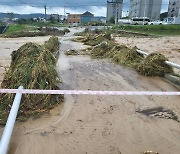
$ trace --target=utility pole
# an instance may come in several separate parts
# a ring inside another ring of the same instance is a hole
[[[46,34],[47,32],[47,9],[46,5],[44,5],[45,13],[45,21],[46,25],[45,23],[46,27]]]
[[[145,23],[145,16],[147,11],[146,10],[146,0],[145,0],[145,4],[144,13],[143,26]]]
[[[65,19],[66,21],[65,16],[66,16],[65,5],[64,6],[64,17],[63,22],[65,25]]]
[[[44,5],[45,13],[45,20],[47,20],[47,10],[46,5]]]
[[[118,9],[119,6],[117,1],[116,4],[117,9],[116,7],[117,10],[117,13],[116,24],[118,24],[118,20],[119,8]]]

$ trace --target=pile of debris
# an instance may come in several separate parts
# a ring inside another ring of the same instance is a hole
[[[7,34],[6,33],[2,35],[2,37],[7,38],[12,38],[25,37],[29,37],[42,36],[46,36],[47,34],[43,32],[39,31],[32,32],[24,31],[17,31],[19,32],[14,32]]]
[[[82,42],[86,45],[89,45],[93,47],[88,49],[90,51],[84,50],[86,53],[90,54],[92,58],[107,58],[111,59],[114,63],[121,64],[131,67],[137,70],[140,74],[148,76],[163,76],[166,74],[172,74],[174,73],[172,67],[169,66],[164,62],[168,60],[165,56],[161,54],[153,53],[148,56],[145,58],[140,54],[136,51],[136,47],[132,48],[130,48],[124,45],[120,45],[116,43],[115,42],[112,37],[110,33],[102,32],[104,33],[100,34],[97,32],[99,34],[89,34],[87,31],[86,37],[81,38],[77,38],[76,41]]]
[[[151,53],[153,54],[150,54],[141,62],[137,68],[137,71],[141,74],[148,76],[164,76],[164,74],[173,74],[173,70],[171,66],[168,65],[164,62],[168,60],[164,55],[156,53]]]
[[[45,48],[46,48],[52,53],[54,53],[58,51],[59,49],[60,43],[58,39],[58,37],[52,36],[49,40],[44,43]]]
[[[81,42],[85,44],[86,45],[95,46],[99,44],[104,41],[113,41],[111,34],[112,33],[106,32],[101,31],[103,30],[96,29],[93,31],[88,31],[88,29],[84,29],[86,30],[78,35],[79,36],[85,36],[83,37],[79,37],[75,39],[72,40],[74,41]]]
[[[164,74],[173,74],[173,68],[164,63],[168,60],[165,56],[161,54],[153,53],[148,56],[145,58],[140,54],[136,51],[136,48],[128,48],[127,46],[123,45],[119,45],[115,43],[109,42],[103,42],[101,43],[90,50],[90,54],[92,57],[93,58],[109,58],[114,62],[118,64],[123,64],[123,65],[131,67],[137,70],[140,74],[148,76],[164,76]]]
[[[18,50],[13,52],[11,56],[12,56],[12,61],[9,69],[6,73],[2,82],[1,87],[8,89],[16,89],[20,86],[22,86],[26,89],[35,89],[56,90],[60,88],[56,85],[61,82],[55,69],[56,62],[56,58],[52,53],[57,49],[58,51],[59,46],[57,42],[54,43],[52,40],[58,40],[55,38],[50,38],[48,42],[44,43],[47,45],[40,45],[33,43],[27,43],[19,48]],[[34,117],[38,116],[42,113],[47,112],[55,106],[63,101],[63,95],[45,95],[25,94],[22,99],[17,119],[23,121],[30,117]],[[0,124],[6,121],[8,115],[11,108],[14,97],[14,94],[0,94]],[[54,48],[47,48],[47,46],[50,42],[54,44]]]
[[[131,49],[124,45],[118,45],[114,43],[102,42],[102,43],[98,45],[91,50],[90,55],[94,58],[109,58],[114,62],[118,64],[122,64],[133,67],[136,67],[140,61],[144,58],[139,54],[137,53],[135,48],[133,48]]]
[[[29,37],[44,36],[52,35],[57,36],[61,36],[65,34],[70,32],[70,30],[69,29],[59,30],[55,28],[49,28],[51,27],[44,28],[40,27],[40,28],[37,29],[39,30],[32,31],[28,31],[22,30],[13,32],[6,34],[5,32],[2,36],[1,34],[1,37],[8,38],[12,38],[25,37]]]
[[[76,50],[67,50],[65,53],[65,55],[79,55],[80,53]]]

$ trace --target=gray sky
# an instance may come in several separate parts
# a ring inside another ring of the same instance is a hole
[[[90,11],[97,16],[106,16],[106,0],[69,0],[71,1],[67,0],[1,0],[0,3],[0,12],[4,12],[5,13],[10,12],[22,14],[37,13],[44,13],[44,9],[43,7],[46,3],[47,7],[47,13],[49,14],[53,13],[64,14],[64,5],[65,7],[65,12],[68,13],[82,13],[88,10],[89,11]],[[124,0],[123,13],[123,15],[126,15],[129,7],[129,0]],[[162,8],[161,12],[163,12],[167,11],[168,7],[169,0],[163,0],[162,4]]]

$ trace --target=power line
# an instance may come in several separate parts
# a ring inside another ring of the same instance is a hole
[[[32,7],[37,7],[39,6],[35,6],[27,3],[21,0],[17,0],[21,3]]]

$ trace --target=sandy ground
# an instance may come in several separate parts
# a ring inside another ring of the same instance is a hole
[[[180,119],[180,96],[91,96],[73,96],[65,96],[65,105],[55,108],[49,115],[45,115],[39,119],[35,120],[30,120],[24,123],[16,123],[11,142],[9,154],[14,154],[70,154],[121,154],[139,154],[143,151],[150,150],[159,152],[161,154],[176,154],[180,153],[180,123],[170,118],[166,118],[163,116],[164,112],[154,111],[159,115],[155,117],[152,113],[148,116],[137,112],[138,111],[160,107],[171,110]],[[67,57],[62,53],[67,49],[81,49],[86,47],[79,43],[69,41],[68,39],[71,38],[72,32],[61,39],[60,57],[57,64],[57,70],[63,80],[63,84],[60,84],[61,89],[94,90],[140,90],[171,91],[178,91],[173,86],[159,78],[145,77],[140,75],[131,69],[113,64],[105,60],[92,60],[88,57],[80,56],[71,56]]]
[[[0,55],[0,83],[2,82],[4,71],[5,73],[5,68],[8,67],[9,67],[11,60],[11,56],[10,56],[12,52],[13,51],[18,49],[19,47],[28,42],[43,43],[45,43],[43,42],[49,39],[49,36],[44,36],[46,37],[30,37],[14,38],[0,38],[0,48],[1,46]]]
[[[131,47],[137,46],[139,49],[145,51],[149,53],[155,52],[164,54],[170,61],[180,64],[180,37],[178,36],[176,37],[169,37],[151,38],[143,38],[129,37],[131,38],[125,37],[120,37],[116,38],[116,41],[119,43],[124,44]]]

